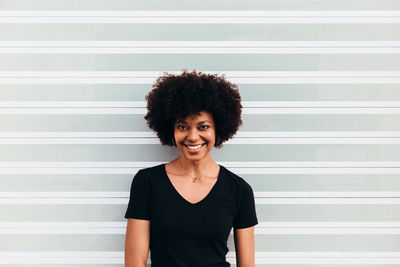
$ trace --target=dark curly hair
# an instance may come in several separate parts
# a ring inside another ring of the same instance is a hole
[[[238,86],[226,80],[224,74],[220,77],[216,74],[206,74],[193,70],[191,73],[184,69],[182,74],[175,75],[164,72],[164,75],[157,78],[152,87],[153,89],[144,97],[147,101],[147,113],[144,118],[145,118],[149,127],[154,130],[163,145],[176,146],[172,141],[174,134],[174,128],[175,120],[185,118],[190,115],[198,114],[202,111],[208,111],[212,116],[214,121],[216,140],[214,146],[220,148],[224,142],[233,137],[242,124],[241,115],[241,95],[240,97]]]

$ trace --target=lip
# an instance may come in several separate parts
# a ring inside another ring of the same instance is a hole
[[[187,151],[192,152],[197,152],[201,150],[202,148],[206,143],[202,143],[204,144],[201,144],[201,147],[195,150],[192,150],[188,148],[186,144],[183,144],[185,147]],[[189,145],[192,146],[197,146],[195,145]]]
[[[185,144],[183,145],[190,146],[196,146],[206,144],[204,143],[200,144],[190,145]]]

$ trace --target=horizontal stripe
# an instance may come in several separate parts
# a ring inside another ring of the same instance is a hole
[[[400,204],[400,198],[356,198],[352,199],[348,198],[269,198],[271,199],[263,198],[255,198],[255,203],[259,205],[325,205],[329,204],[354,205],[366,205],[388,204],[386,205]],[[43,197],[41,198],[0,198],[0,204],[5,205],[5,204],[22,205],[58,205],[62,204],[75,205],[128,205],[128,198],[49,198]]]
[[[390,228],[282,228],[260,229],[256,228],[254,233],[257,235],[400,235],[400,228],[394,228],[396,229]],[[19,229],[14,229],[14,232],[18,232]],[[126,231],[121,231],[121,234],[125,234]],[[6,232],[6,230],[3,231]]]
[[[249,16],[237,17],[155,17],[104,17],[92,17],[88,16],[84,17],[75,16],[51,17],[37,17],[9,16],[7,17],[0,17],[0,23],[4,23],[8,24],[12,23],[31,24],[35,23],[40,24],[54,23],[66,24],[70,24],[74,23],[79,24],[89,23],[90,24],[99,23],[108,24],[113,23],[124,24],[122,23],[133,24],[137,23],[144,24],[396,24],[400,23],[400,17],[389,17],[379,16],[370,18],[366,17],[341,16],[333,17],[315,17],[309,16],[287,17],[283,16],[271,17],[267,16],[253,17]]]
[[[383,137],[371,138],[336,138],[321,138],[315,139],[314,137],[306,138],[253,138],[243,138],[235,137],[235,139],[226,141],[224,144],[294,144],[400,144],[400,138],[387,138]],[[45,139],[31,138],[0,138],[0,144],[160,144],[159,138],[144,138],[136,139],[126,138],[120,139],[116,138],[110,139],[93,138],[89,139],[84,139],[76,138],[72,139],[58,138]]]
[[[298,78],[283,77],[281,78],[230,78],[229,80],[234,83],[241,84],[400,84],[400,78],[375,78],[371,77],[359,78],[344,78],[340,77],[334,78],[312,78],[314,77]],[[120,78],[116,77],[112,78],[80,78],[76,77],[66,78],[54,78],[56,77],[46,78],[40,77],[38,78],[0,78],[0,84],[150,84],[155,81],[151,78]]]
[[[310,192],[292,192],[294,191],[286,192],[280,192],[282,191],[276,192],[265,192],[259,191],[254,193],[255,197],[262,198],[400,198],[400,192],[392,191],[387,192],[381,191],[377,191],[367,192],[363,191],[353,192],[339,192],[335,191],[331,192],[327,191],[315,192],[314,191]],[[3,195],[0,193],[0,197]],[[25,192],[20,195],[22,196]]]
[[[229,168],[230,170],[239,175],[246,174],[383,174],[400,174],[400,168],[396,167],[390,168],[391,167],[383,168],[373,168],[369,167],[363,168],[358,168],[346,167],[342,168],[338,167],[334,168],[324,167],[318,168],[320,167],[277,167],[275,168]],[[2,167],[0,170],[0,174],[126,174],[130,175],[138,171],[141,168],[100,168],[102,167],[94,168],[70,167],[49,167],[45,168],[37,167],[16,168],[10,167]]]
[[[293,264],[298,266],[298,264],[345,264],[349,267],[349,264],[364,264],[370,266],[375,263],[377,267],[380,264],[400,264],[400,258],[371,258],[373,257],[365,258],[353,258],[339,259],[333,258],[335,259],[327,258],[306,258],[303,257],[299,258],[270,258],[272,259],[265,258],[255,258],[255,264]],[[231,261],[231,264],[234,264],[234,261]]]
[[[0,48],[0,54],[400,54],[400,48]]]
[[[254,192],[255,200],[256,204],[270,205],[273,204],[400,204],[400,199],[399,194],[395,192],[344,192],[340,193],[334,192],[282,192]],[[28,204],[32,205],[37,204],[55,205],[62,204],[91,204],[124,205],[128,204],[129,196],[129,192],[2,192],[0,195],[0,204]]]
[[[91,47],[79,47],[79,45],[72,46],[54,47],[51,43],[42,47],[36,44],[33,48],[29,44],[3,47],[7,45],[0,43],[0,54],[333,54],[396,54],[400,53],[399,47],[351,47],[295,47],[292,45],[289,47],[265,47],[259,46],[229,47],[208,47],[200,43],[195,47],[187,46],[165,47],[135,47],[137,46],[128,47],[124,46],[100,47],[95,46]]]
[[[400,259],[399,252],[335,252],[317,251],[315,252],[255,252],[255,263],[258,264],[364,264],[368,265],[373,264],[400,264]],[[81,252],[77,251],[67,252],[44,252],[39,251],[35,252],[0,252],[0,264],[90,264],[124,264],[124,252],[116,251]],[[227,261],[232,264],[236,263],[236,252],[229,251],[226,257]],[[152,263],[149,256],[147,263]]]
[[[316,257],[329,258],[327,257],[336,258],[400,258],[400,252],[390,252],[360,251],[349,252],[337,251],[304,251],[300,252],[280,251],[256,251],[255,256],[259,258],[276,257],[288,258],[301,257],[309,257],[313,258]],[[4,257],[21,257],[25,258],[48,257],[55,257],[53,258],[62,257],[71,258],[75,257],[86,258],[100,258],[104,257],[108,258],[112,258],[124,257],[124,252],[122,251],[47,251],[22,252],[18,251],[8,251],[6,252],[0,252],[0,259]],[[228,251],[226,257],[229,258],[234,258],[236,253],[233,251]]]
[[[373,222],[356,221],[346,222],[327,221],[313,222],[289,222],[285,221],[277,222],[259,222],[254,228],[400,228],[400,222],[379,222],[381,221]],[[0,222],[0,228],[14,227],[15,228],[44,228],[48,227],[63,228],[79,228],[83,227],[92,228],[126,228],[127,221],[125,219],[124,221],[100,222],[33,222],[29,221],[25,222]]]
[[[372,222],[376,221],[381,222],[400,222],[400,215],[398,211],[398,205],[383,205],[377,204],[375,205],[257,205],[257,208],[260,222],[267,221],[279,222],[284,221],[298,222],[299,220],[307,222],[330,221],[332,222],[339,221],[355,222],[360,221]],[[115,205],[31,205],[12,205],[1,205],[2,215],[2,221],[9,222],[28,222],[35,221],[47,222],[51,221],[56,222],[73,222],[77,221],[82,222],[98,222],[125,221],[123,215],[126,210],[127,204]],[[359,246],[376,246],[376,250],[378,250],[377,244],[371,244],[363,243]],[[31,214],[37,214],[36,218],[32,218]],[[90,217],[86,216],[89,209],[90,211]],[[393,238],[389,236],[382,236],[382,238]],[[98,245],[103,247],[104,243]],[[82,238],[92,238],[83,236]],[[314,236],[314,238],[323,238],[319,237]],[[371,251],[375,250],[370,247]]]
[[[390,205],[395,204],[397,205],[400,204],[400,199],[398,198],[353,198],[355,199],[349,198],[273,198],[269,199],[265,198],[256,198],[255,203],[259,205],[304,205],[302,204],[309,205],[331,205],[335,204],[348,205],[363,205],[386,204]]]
[[[90,41],[0,41],[0,53],[39,53],[43,54],[56,53],[60,54],[71,53],[99,54],[101,53],[114,54],[137,53],[154,53],[183,54],[194,53],[198,54],[215,53],[223,54],[246,53],[269,53],[273,54],[278,53],[370,53],[400,53],[400,42],[396,41],[367,41],[363,42],[357,41],[246,41],[176,41],[97,41],[99,42]]]
[[[284,108],[286,109],[278,108],[242,108],[242,114],[400,114],[400,108]],[[0,114],[132,114],[130,115],[139,114],[147,114],[147,108],[4,108],[0,108]]]
[[[151,17],[155,16],[170,17],[214,17],[218,16],[223,17],[237,17],[256,16],[291,17],[295,16],[318,17],[330,17],[347,16],[368,17],[366,18],[383,16],[390,17],[396,17],[400,16],[400,11],[392,10],[349,10],[331,11],[319,10],[315,11],[287,10],[261,10],[257,11],[251,10],[204,10],[200,11],[194,10],[153,10],[149,11],[143,10],[114,11],[108,10],[91,10],[89,11],[83,10],[0,10],[0,16],[5,17],[25,16],[36,17],[87,16],[99,17],[97,16],[112,17],[116,16],[125,17],[133,16],[138,17]]]
[[[293,161],[273,161],[269,162],[265,161],[251,162],[241,161],[237,162],[217,161],[218,164],[221,164],[230,169],[235,168],[239,168],[243,170],[247,169],[248,170],[259,168],[299,168],[303,167],[312,168],[361,168],[365,167],[376,168],[400,168],[400,161],[301,161],[297,162]],[[5,168],[9,168],[13,167],[18,168],[31,168],[29,167],[38,168],[100,168],[104,167],[109,168],[142,168],[149,167],[164,163],[160,161],[142,162],[132,162],[126,161],[120,162],[116,161],[108,162],[99,161],[87,162],[82,161],[64,162],[56,162],[52,161],[48,162],[40,161],[36,161],[26,162],[28,161],[14,162],[10,161],[4,162],[0,162],[0,167]]]
[[[375,228],[377,227],[370,228],[366,227],[358,228],[354,227],[350,228],[340,227],[342,228],[329,228],[325,227],[317,228],[302,227],[290,228],[288,227],[284,228],[280,227],[270,228],[257,228],[257,225],[255,228],[255,235],[394,235],[400,235],[400,228]],[[125,235],[126,233],[126,227],[97,227],[93,226],[87,227],[31,227],[27,225],[23,227],[4,227],[0,226],[0,235],[60,235],[71,234],[90,235],[109,234],[116,235],[114,234]],[[233,235],[233,230],[231,230],[229,235]]]
[[[341,137],[348,138],[363,138],[368,137],[372,138],[377,137],[381,138],[394,137],[400,137],[400,132],[392,131],[338,131],[239,131],[236,133],[234,138],[260,138],[265,137],[274,138],[272,137],[281,138],[294,137],[298,138],[331,137],[337,138]],[[8,131],[6,132],[0,132],[0,138],[7,138],[11,137],[16,138],[24,137],[35,138],[40,138],[53,137],[60,138],[62,137],[67,138],[88,137],[92,138],[96,137],[117,138],[157,138],[156,133],[148,131],[136,132],[86,132],[82,131],[78,132],[74,132],[70,131],[66,132],[31,132],[27,131],[15,132]]]
[[[203,73],[225,75],[227,79],[236,78],[252,78],[275,77],[281,77],[285,78],[294,77],[300,77],[302,78],[307,77],[311,78],[326,77],[348,77],[369,78],[367,77],[382,78],[389,77],[396,78],[400,78],[400,71],[213,71],[197,70]],[[16,77],[20,78],[27,77],[35,78],[44,77],[49,78],[54,77],[58,78],[79,77],[85,77],[98,78],[105,77],[144,78],[150,78],[155,80],[158,76],[163,75],[163,71],[0,71],[0,77]],[[181,71],[165,71],[171,74],[181,74]]]
[[[290,222],[284,221],[277,222],[260,222],[255,228],[400,228],[400,222],[392,221],[388,222],[374,221],[368,222],[370,221],[350,221],[352,222],[346,221],[341,222],[333,221],[328,221],[306,222],[299,221],[294,222]],[[122,222],[124,227],[125,222]]]
[[[206,48],[204,47],[217,48],[256,48],[260,47],[271,48],[352,48],[393,48],[400,47],[400,41],[233,41],[166,41],[160,40],[162,41],[0,41],[0,48],[13,48],[22,47],[31,48],[42,47],[47,48],[51,47],[64,48],[108,48],[112,47],[119,48],[128,48],[130,47],[139,48]]]
[[[369,24],[382,23],[400,23],[400,15],[398,11],[338,11],[242,11],[217,11],[213,10],[195,11],[90,11],[55,11],[0,11],[0,23],[164,23],[202,23],[206,24],[215,23],[308,23],[312,24],[317,23],[365,23]]]
[[[400,101],[242,101],[243,113],[246,114],[400,114]],[[147,114],[146,104],[144,101],[2,101],[0,104],[0,114]]]
[[[94,24],[89,27],[83,27],[79,24],[67,24],[63,25],[51,24],[0,24],[3,41],[73,41],[141,41],[145,40],[161,42],[166,41],[217,41],[223,40],[232,42],[241,41],[333,41],[367,41],[399,41],[398,24],[388,24],[384,25],[376,24],[371,25],[359,24],[325,24],[323,31],[320,24],[218,24],[214,25],[204,24],[135,24],[133,28],[131,24]],[[352,67],[355,62],[339,62],[340,67],[348,65],[348,70],[369,70],[363,67],[368,65],[387,70],[387,64],[398,65],[395,61],[390,60],[376,61],[362,60],[357,68]],[[288,59],[278,63],[273,59],[272,64],[260,62],[256,64],[249,64],[249,69],[256,69],[255,65],[260,65],[282,66],[287,65]],[[175,64],[178,70],[183,66],[192,66],[194,54],[191,59],[183,60],[187,63]],[[150,62],[145,63],[152,66],[154,71],[161,66],[158,62]],[[209,69],[216,69],[212,62],[207,63]],[[313,63],[318,62],[319,67],[325,62],[312,60]],[[40,59],[36,59],[36,64],[45,58],[38,55]],[[338,67],[327,68],[327,70],[340,70]],[[100,64],[110,67],[109,61]],[[237,66],[245,62],[239,61],[232,66]],[[87,70],[92,69],[89,60]],[[227,62],[220,62],[220,64],[232,65]],[[341,55],[346,57],[339,57],[346,59],[347,55]],[[272,68],[258,68],[263,70]],[[386,60],[386,54],[382,55]],[[139,70],[141,63],[132,65],[139,65]],[[171,68],[167,66],[161,69]],[[79,60],[75,56],[73,59]],[[42,68],[50,70],[52,68]],[[291,63],[295,62],[289,59]],[[14,58],[10,62],[14,62]],[[117,70],[122,68],[114,68]]]
[[[87,222],[29,222],[31,221],[23,222],[0,222],[0,228],[9,228],[11,227],[16,228],[45,228],[49,227],[58,228],[110,228],[126,228],[127,222],[126,220],[122,222]]]
[[[239,132],[234,138],[225,142],[225,144],[400,144],[400,132],[341,132],[337,134],[334,132],[277,132],[273,133],[267,132]],[[84,132],[59,132],[4,132],[0,134],[0,144],[160,144],[158,137],[152,132],[100,132],[96,133]],[[94,138],[96,137],[107,137],[105,138]],[[8,105],[3,103],[3,107]]]
[[[392,0],[354,0],[327,2],[326,0],[306,1],[308,0],[286,1],[273,0],[261,1],[249,1],[243,2],[238,0],[208,1],[204,2],[200,1],[166,1],[162,2],[154,1],[136,1],[132,2],[124,0],[115,0],[111,2],[85,1],[79,1],[79,4],[73,1],[66,0],[50,1],[42,1],[21,0],[17,1],[3,1],[2,9],[7,10],[33,10],[37,9],[44,10],[58,10],[62,9],[69,10],[90,10],[94,9],[103,10],[169,10],[173,9],[186,10],[202,10],[206,8],[210,10],[285,10],[289,5],[291,10],[358,10],[356,9],[365,10],[396,10],[398,7],[397,2]],[[99,5],[102,3],[107,3],[107,5]]]
[[[400,114],[400,101],[243,101],[243,113],[246,114]],[[0,114],[143,114],[147,113],[146,104],[144,101],[2,101],[0,104]],[[90,142],[94,140],[86,140]]]
[[[349,107],[353,108],[366,107],[381,107],[385,108],[396,107],[400,107],[400,101],[242,101],[242,106],[246,108],[255,107],[277,107],[282,108],[286,107],[290,108],[297,107],[316,107],[320,108],[337,107]],[[121,107],[131,108],[140,107],[146,107],[146,101],[0,101],[0,108],[8,107],[59,107],[57,108],[66,107],[110,107],[108,108]]]
[[[400,83],[400,72],[394,71],[363,71],[357,72],[335,71],[272,71],[268,72],[256,71],[220,71],[219,73],[225,75],[231,82],[241,84],[324,84],[355,84],[359,83],[376,84],[395,84]],[[26,71],[14,72],[1,71],[0,74],[0,84],[152,84],[158,76],[162,75],[162,72],[128,71],[124,72],[106,71],[100,71],[64,72],[60,71],[48,72],[37,72],[39,71],[30,72]],[[181,72],[173,71],[168,72],[172,74],[178,74]]]
[[[315,192],[299,192],[295,191],[285,192],[280,192],[258,191],[253,193],[256,198],[400,198],[400,192],[385,191],[357,192],[339,192],[335,191],[331,192],[327,191]],[[0,198],[129,198],[129,192],[121,191],[123,192],[106,192],[102,191],[96,192],[84,191],[86,192],[0,192]]]
[[[336,107],[400,107],[400,101],[242,101],[243,105],[248,108],[251,107],[317,107],[321,108]]]

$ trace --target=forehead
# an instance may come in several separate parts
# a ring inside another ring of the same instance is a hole
[[[181,119],[177,119],[176,122],[187,123],[193,123],[206,122],[213,123],[213,119],[211,114],[208,112],[203,111],[199,113],[201,114],[196,114],[185,117],[187,118]]]

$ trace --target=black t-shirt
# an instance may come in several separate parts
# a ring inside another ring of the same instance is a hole
[[[221,165],[217,180],[208,195],[200,201],[194,204],[189,202],[181,196],[172,184],[165,170],[165,163],[152,167],[141,169],[135,174],[130,191],[130,198],[125,218],[132,218],[150,220],[150,254],[152,267],[208,267],[231,266],[226,260],[226,255],[228,251],[227,240],[232,227],[236,229],[249,227],[258,224],[253,191],[251,187],[244,179],[233,173]]]

